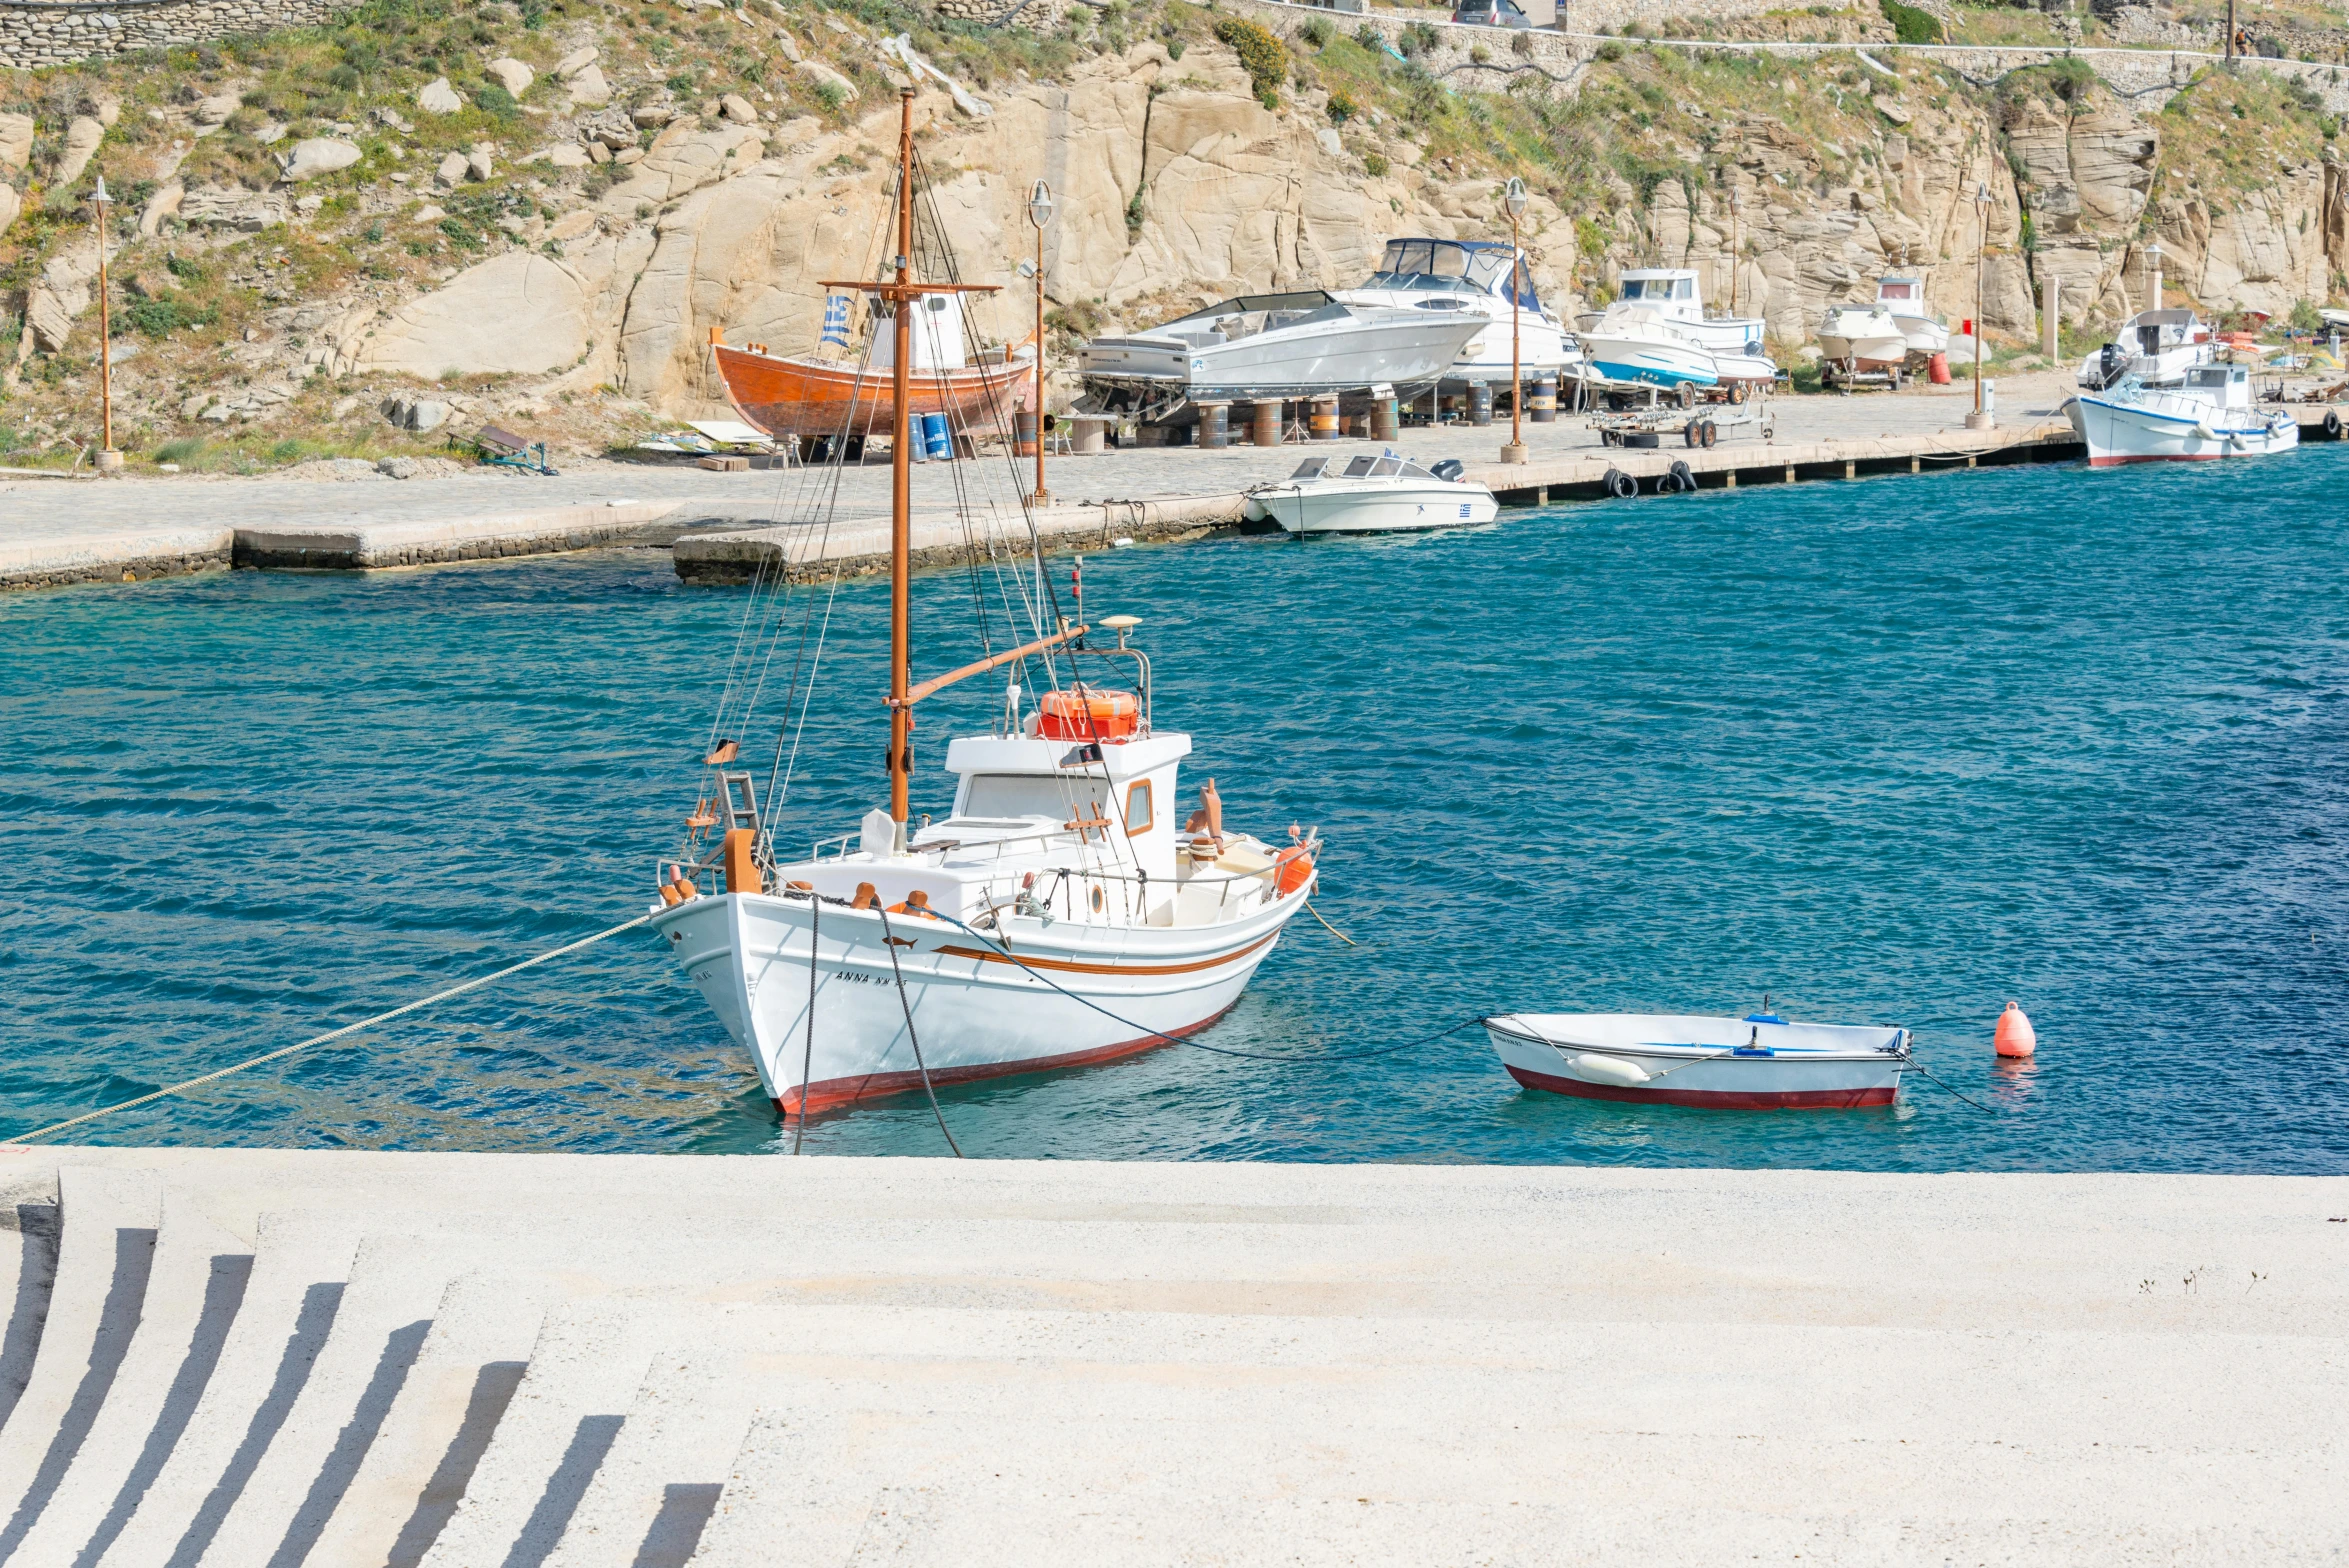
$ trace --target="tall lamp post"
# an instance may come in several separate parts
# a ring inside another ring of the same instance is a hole
[[[1529,202],[1522,178],[1511,177],[1506,187],[1504,204],[1511,223],[1512,245],[1512,272],[1510,284],[1512,359],[1512,439],[1502,452],[1501,459],[1504,464],[1525,464],[1528,460],[1527,449],[1522,439],[1522,414],[1524,399],[1521,359],[1521,308],[1523,260],[1519,241],[1521,220]]]
[[[101,361],[102,445],[95,462],[99,472],[119,472],[123,465],[122,455],[115,447],[112,430],[111,405],[110,293],[108,282],[107,236],[107,212],[111,203],[101,173],[91,202],[94,208],[98,258],[98,293],[101,312]]]
[[[1986,429],[1992,426],[1994,418],[1984,409],[1983,348],[1987,228],[1991,198],[1986,181],[1980,183],[1975,201],[1978,219],[1976,315],[1974,319],[1974,410],[1964,421],[1968,429]]]
[[[1027,209],[1029,219],[1036,231],[1035,282],[1035,408],[1036,430],[1035,453],[1036,470],[1031,505],[1042,506],[1050,502],[1045,480],[1045,434],[1046,404],[1044,315],[1045,305],[1044,256],[1044,231],[1055,211],[1055,200],[1047,183],[1040,179],[1033,185]]]

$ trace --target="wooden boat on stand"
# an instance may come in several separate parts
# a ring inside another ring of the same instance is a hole
[[[952,429],[1011,435],[1015,407],[1036,406],[1034,341],[1008,349],[986,349],[975,362],[968,352],[963,316],[950,291],[935,288],[920,295],[913,312],[911,375],[894,376],[895,332],[878,333],[870,361],[772,354],[760,343],[736,349],[712,339],[711,351],[730,402],[745,421],[777,441],[805,438],[859,438],[893,429],[900,398],[915,418],[943,414]]]
[[[1003,561],[1005,598],[1029,603],[1031,639],[915,684],[910,643],[910,421],[915,409],[914,309],[891,316],[892,547],[886,805],[804,855],[787,853],[736,735],[714,738],[683,848],[660,874],[652,927],[756,1068],[767,1096],[787,1116],[978,1079],[1104,1062],[1204,1030],[1234,1004],[1314,889],[1318,834],[1292,827],[1285,845],[1225,828],[1212,778],[1187,821],[1178,810],[1179,770],[1192,738],[1155,727],[1153,667],[1126,615],[1102,617],[1105,646],[1085,619],[1080,575],[1066,615],[1030,532],[1019,557]],[[911,820],[915,708],[954,684],[993,672],[1006,681],[990,731],[949,739],[944,757],[955,795],[944,820]],[[915,279],[912,94],[904,94],[894,279],[854,285],[898,306],[973,290]],[[748,730],[751,714],[731,681],[719,722]],[[737,669],[764,669],[773,652],[752,636],[737,652]],[[792,623],[753,591],[743,625]],[[969,523],[987,527],[988,502],[972,497]],[[774,571],[767,592],[788,592],[789,571]]]

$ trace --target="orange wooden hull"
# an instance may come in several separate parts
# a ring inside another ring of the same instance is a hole
[[[713,353],[730,401],[745,421],[772,437],[863,435],[890,430],[895,413],[890,372],[848,363],[775,356],[714,344]],[[911,377],[910,404],[912,414],[946,413],[956,430],[1011,433],[1013,409],[1032,397],[1032,361],[970,366],[950,371],[920,371]]]

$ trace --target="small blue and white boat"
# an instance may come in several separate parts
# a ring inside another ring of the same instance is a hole
[[[1586,1098],[1732,1109],[1791,1108],[1855,1108],[1888,1105],[1896,1098],[1900,1077],[1910,1066],[1910,1033],[1902,1028],[1794,1023],[1766,1011],[1737,1018],[1691,1015],[1601,1014],[1496,1015],[1483,1022],[1505,1069],[1525,1088]]]
[[[1609,382],[1711,388],[1721,381],[1715,355],[1698,341],[1686,323],[1672,320],[1663,308],[1650,304],[1619,301],[1609,306],[1595,325],[1579,335],[1582,352],[1590,368]]]

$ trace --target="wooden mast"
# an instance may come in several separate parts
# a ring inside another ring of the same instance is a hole
[[[994,292],[999,285],[923,284],[914,281],[914,175],[912,123],[913,89],[901,89],[900,175],[896,219],[898,252],[893,259],[894,281],[822,280],[823,287],[856,289],[889,301],[893,305],[891,590],[890,613],[891,642],[889,773],[891,818],[897,825],[897,847],[903,849],[910,813],[909,792],[912,767],[909,593],[910,585],[910,472],[914,426],[910,405],[914,314],[928,294]]]
[[[911,112],[914,95],[910,87],[901,91],[900,167],[893,354],[891,626],[890,751],[890,815],[897,826],[895,850],[903,851],[908,837],[912,712],[907,699],[910,686],[909,588],[910,584],[910,368],[913,316],[919,298],[911,291],[913,252],[913,178]]]

